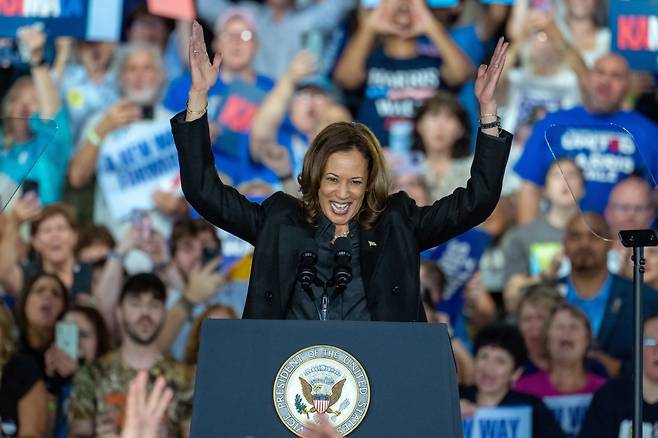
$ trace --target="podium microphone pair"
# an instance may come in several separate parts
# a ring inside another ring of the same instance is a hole
[[[303,242],[303,249],[300,254],[298,269],[297,280],[303,289],[315,304],[315,296],[311,287],[314,285],[323,287],[323,292],[321,306],[319,313],[320,320],[327,320],[329,297],[327,291],[327,287],[334,287],[334,292],[331,299],[334,299],[346,289],[347,285],[352,279],[351,256],[351,246],[349,240],[345,237],[340,237],[335,240],[334,245],[334,266],[332,278],[327,282],[323,282],[317,275],[317,270],[316,266],[318,258],[317,253],[317,243],[315,240],[308,238]]]

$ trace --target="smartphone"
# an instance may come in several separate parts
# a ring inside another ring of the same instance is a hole
[[[37,197],[38,196],[39,190],[39,185],[38,181],[29,179],[25,179],[22,185],[22,193],[21,197],[25,197],[25,196],[30,193],[34,193]]]
[[[205,248],[203,249],[202,258],[202,265],[205,266],[211,261],[221,255],[219,251],[219,250],[212,248]],[[218,272],[221,268],[221,262],[217,268]]]
[[[152,120],[154,117],[154,107],[152,106],[143,106],[141,107],[142,113],[142,118],[148,120]]]
[[[65,352],[73,359],[77,362],[79,355],[78,349],[79,343],[79,329],[76,323],[68,321],[60,321],[56,323],[55,334],[55,344],[57,348]]]
[[[322,59],[324,44],[323,37],[321,33],[317,31],[311,31],[305,32],[302,36],[302,43],[304,50],[308,51],[314,55],[317,63],[319,64]]]
[[[143,210],[134,210],[131,216],[131,221],[133,226],[137,231],[142,239],[145,240],[149,238],[151,233],[151,220],[147,212]]]

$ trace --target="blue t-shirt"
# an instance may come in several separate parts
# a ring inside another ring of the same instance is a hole
[[[432,249],[423,252],[420,256],[424,259],[435,261],[444,273],[447,279],[442,292],[442,300],[437,310],[447,313],[451,319],[451,323],[455,325],[455,320],[462,310],[464,299],[464,290],[467,283],[478,270],[480,260],[491,242],[491,236],[482,230],[474,228]]]
[[[260,179],[269,182],[276,178],[271,171],[258,163],[252,163],[249,154],[249,144],[248,135],[254,115],[267,94],[274,87],[274,81],[264,76],[257,75],[253,83],[248,83],[240,79],[236,79],[226,84],[220,77],[208,93],[208,122],[217,128],[217,134],[213,141],[213,150],[217,169],[231,177],[234,185],[253,179]],[[184,109],[187,101],[187,92],[191,84],[191,75],[187,73],[171,83],[164,101],[164,106],[173,111],[180,111]]]
[[[42,120],[36,115],[31,116],[28,122],[33,138],[27,142],[15,144],[5,148],[0,134],[0,173],[5,175],[19,186],[26,179],[38,181],[38,192],[41,203],[45,205],[60,201],[72,147],[72,139],[65,110],[63,107],[55,116],[53,120]],[[4,205],[10,199],[1,199],[0,205]]]
[[[441,83],[439,70],[442,61],[422,54],[411,59],[394,59],[387,56],[381,47],[372,52],[366,62],[366,68],[367,74],[363,99],[357,113],[357,120],[367,125],[374,133],[383,145],[389,146],[389,130],[391,123],[400,120],[412,120],[418,107],[428,98],[434,96]]]
[[[484,59],[485,53],[485,44],[479,38],[475,24],[467,24],[450,28],[449,33],[456,44],[463,52],[475,67],[479,66]],[[475,82],[473,79],[464,83],[456,92],[461,104],[462,104],[467,112],[472,132],[472,140],[471,149],[474,149],[477,135],[479,120],[479,106],[475,94]],[[432,42],[427,37],[423,36],[419,38],[417,45],[419,53],[436,58],[440,58],[440,54]]]
[[[658,135],[658,127],[652,122],[636,112],[619,112],[604,115],[592,114],[581,106],[572,109],[557,111],[549,114],[535,125],[522,153],[514,169],[521,178],[540,186],[544,185],[545,175],[554,159],[545,139],[545,133],[548,128],[551,146],[558,158],[572,157],[585,174],[585,195],[581,202],[581,209],[602,214],[607,203],[609,194],[616,183],[635,172],[646,178],[648,169],[655,176],[658,171],[658,148],[654,145]],[[615,125],[625,128],[634,137],[634,141],[626,133],[610,125]]]
[[[442,299],[438,306],[435,310],[448,314],[452,325],[454,335],[471,351],[472,343],[467,330],[467,322],[463,312],[464,298],[464,292],[466,285],[478,270],[481,258],[491,242],[491,235],[479,229],[470,229],[464,233],[432,249],[425,251],[421,254],[421,258],[435,261],[441,268],[445,275],[446,281],[442,293]]]
[[[584,299],[579,296],[573,284],[570,276],[567,281],[567,292],[565,300],[569,303],[574,305],[582,310],[587,316],[591,325],[593,337],[597,337],[602,323],[610,292],[613,277],[609,274],[598,293],[593,297],[588,299]]]

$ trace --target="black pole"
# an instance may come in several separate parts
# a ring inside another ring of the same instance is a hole
[[[632,258],[634,266],[633,283],[633,318],[634,322],[633,335],[633,407],[632,438],[642,438],[642,423],[643,417],[642,413],[643,401],[643,333],[642,290],[643,276],[645,268],[644,247],[651,246],[658,246],[658,237],[653,230],[623,230],[618,233],[623,246],[633,248],[633,254]]]
[[[634,326],[633,373],[634,377],[633,408],[632,438],[642,438],[642,427],[643,417],[642,413],[643,403],[643,327],[642,296],[641,292],[643,280],[644,267],[645,263],[644,256],[644,247],[640,246],[634,246],[632,259],[634,264],[633,287],[634,285],[634,310],[633,314]]]

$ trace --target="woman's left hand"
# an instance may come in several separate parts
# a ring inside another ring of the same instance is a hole
[[[502,36],[498,42],[495,50],[490,61],[489,65],[481,64],[478,70],[475,85],[475,94],[480,106],[481,114],[495,114],[497,107],[495,99],[495,91],[505,63],[506,53],[509,43],[505,42]]]

